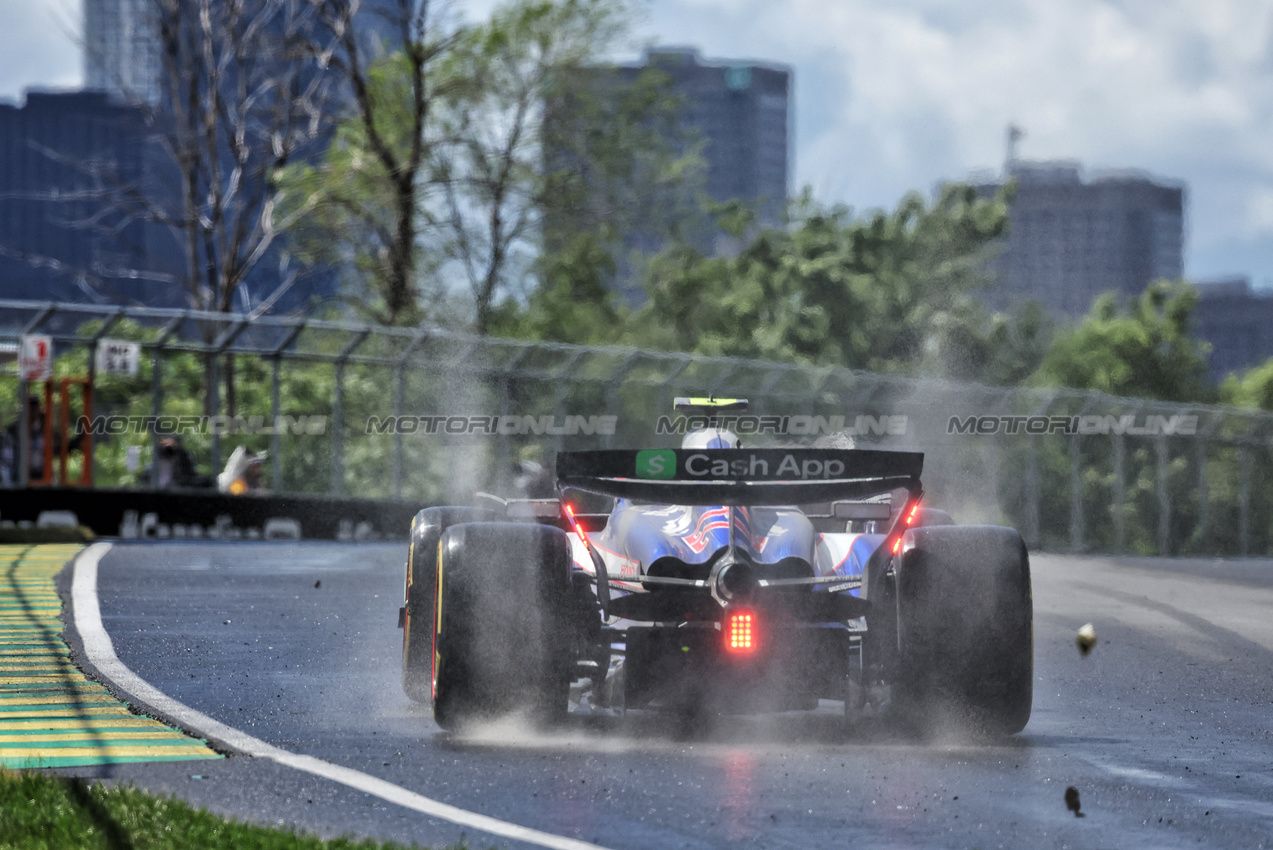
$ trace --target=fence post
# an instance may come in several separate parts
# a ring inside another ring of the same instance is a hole
[[[307,316],[298,320],[271,354],[274,364],[273,373],[272,404],[276,431],[281,410],[280,398],[281,388],[281,363],[285,350],[290,347],[304,330],[308,320]],[[277,431],[271,440],[272,464],[272,486],[276,491],[282,489],[281,454],[281,435]]]
[[[213,369],[214,410],[211,415],[218,416],[220,408],[219,386],[220,370],[220,357],[225,356],[233,357],[233,352],[229,351],[240,334],[250,326],[250,317],[240,315],[235,317],[235,322],[220,335],[212,344],[213,353],[212,357]],[[219,430],[214,427],[212,449],[214,470],[220,466],[220,437]]]
[[[221,451],[220,430],[214,419],[219,416],[220,406],[219,383],[219,356],[215,353],[209,353],[205,362],[205,378],[207,382],[207,408],[211,428],[210,451],[210,462],[212,474],[215,478],[220,470]]]
[[[344,376],[347,360],[370,334],[372,329],[365,326],[357,331],[336,357],[334,371],[335,383],[333,399],[333,418],[332,443],[333,456],[331,493],[338,497],[343,495],[344,468],[343,463],[343,440],[345,424],[344,417]]]
[[[676,362],[674,368],[662,378],[659,388],[660,405],[655,415],[670,414],[674,412],[673,408],[674,400],[677,394],[677,388],[672,384],[692,363],[690,356],[681,354]]]
[[[428,330],[422,328],[409,342],[395,365],[395,379],[394,412],[395,417],[394,436],[393,477],[392,487],[395,499],[401,499],[405,469],[405,445],[399,425],[405,409],[406,370],[409,362],[418,347],[426,341],[429,336]]]
[[[403,437],[399,424],[404,414],[405,386],[406,374],[405,359],[399,361],[394,370],[394,394],[393,399],[395,423],[394,430],[394,441],[392,467],[392,491],[395,499],[402,499],[404,456],[404,448]]]
[[[1115,554],[1124,554],[1126,545],[1125,530],[1125,508],[1126,486],[1125,463],[1125,442],[1122,434],[1116,433],[1114,437],[1114,453],[1115,465],[1114,500]]]
[[[1239,449],[1239,553],[1244,556],[1248,555],[1250,550],[1250,475],[1249,471],[1250,461],[1250,452],[1247,444],[1243,443]]]
[[[584,355],[583,350],[577,350],[572,354],[555,378],[556,388],[554,406],[554,416],[564,419],[566,414],[565,403],[577,368]],[[565,449],[564,435],[559,434],[554,437],[554,452],[559,453]]]
[[[282,489],[281,448],[281,436],[279,427],[281,416],[281,357],[275,356],[272,361],[271,388],[271,422],[272,430],[270,451],[271,469],[271,488],[276,492]]]
[[[1071,436],[1069,440],[1070,482],[1070,548],[1072,552],[1081,552],[1083,548],[1083,518],[1081,460],[1081,449],[1078,436]]]
[[[1198,554],[1210,554],[1209,524],[1210,514],[1209,484],[1207,474],[1208,441],[1204,438],[1199,440],[1196,445],[1197,481],[1197,488],[1199,496],[1199,517],[1197,533],[1198,549]]]
[[[27,401],[30,390],[29,382],[25,379],[19,379],[18,422],[19,430],[17,451],[18,455],[18,474],[14,482],[16,486],[27,487],[30,479],[30,429],[31,425]],[[54,303],[50,302],[43,305],[38,313],[23,327],[18,336],[19,341],[23,335],[34,334],[57,309]]]
[[[345,362],[339,359],[334,366],[334,383],[331,445],[332,449],[332,480],[330,491],[333,496],[341,497],[343,490],[343,451],[344,405],[343,391]]]
[[[156,347],[153,351],[151,366],[152,370],[151,391],[151,415],[157,420],[162,408],[162,348]],[[159,450],[160,436],[157,427],[153,427],[150,434],[151,452],[150,478],[149,484],[152,489],[159,489]]]
[[[607,407],[617,415],[621,406],[618,393],[624,378],[640,359],[640,352],[632,351],[619,367],[605,382],[605,395]],[[605,448],[612,448],[614,443],[614,434],[605,436]]]
[[[168,322],[153,343],[152,376],[152,415],[158,417],[162,412],[163,394],[162,380],[163,374],[163,353],[168,340],[177,332],[189,316],[189,310],[183,310],[180,314]],[[151,470],[150,487],[157,489],[159,480],[158,463],[160,436],[156,427],[151,434]],[[212,472],[215,477],[217,469],[213,468]]]
[[[1026,531],[1027,543],[1032,549],[1040,545],[1040,522],[1039,511],[1040,491],[1041,487],[1037,455],[1036,440],[1030,439],[1028,443],[1026,478],[1026,496],[1027,500],[1026,521]]]
[[[1157,545],[1159,556],[1165,556],[1170,554],[1170,529],[1171,507],[1168,484],[1167,449],[1165,437],[1159,435],[1155,441],[1156,465],[1156,486],[1158,506]]]

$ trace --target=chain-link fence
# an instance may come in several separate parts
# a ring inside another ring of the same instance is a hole
[[[749,415],[732,424],[747,443],[774,445],[851,437],[857,445],[924,450],[927,502],[950,510],[960,522],[1002,522],[1016,526],[1035,548],[1074,551],[1236,555],[1273,553],[1273,503],[1267,483],[1273,470],[1273,413],[1210,406],[1170,404],[1074,390],[1003,388],[730,358],[473,337],[435,327],[387,328],[323,320],[0,300],[0,350],[15,352],[21,335],[44,334],[54,341],[56,376],[93,377],[94,402],[90,419],[72,393],[70,419],[94,433],[93,469],[98,486],[153,486],[160,439],[176,433],[208,472],[216,472],[234,446],[267,452],[265,486],[277,491],[399,498],[417,501],[470,500],[474,489],[511,487],[515,463],[549,463],[554,450],[675,445],[689,422],[672,410],[674,396],[710,394],[750,398]],[[136,342],[142,358],[135,374],[98,371],[96,351],[112,339]],[[22,392],[11,362],[0,385],[0,418],[14,422]]]

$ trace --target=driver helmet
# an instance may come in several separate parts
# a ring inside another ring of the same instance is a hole
[[[721,428],[705,428],[688,433],[683,439],[682,449],[733,449],[740,448],[741,444],[737,435],[731,431]]]

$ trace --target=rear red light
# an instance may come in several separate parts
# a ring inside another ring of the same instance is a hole
[[[734,653],[749,653],[755,650],[758,644],[756,630],[756,618],[753,612],[733,612],[728,616],[725,626],[725,650]]]
[[[572,506],[567,503],[563,503],[563,508],[571,527],[587,544],[587,538],[579,524]]]

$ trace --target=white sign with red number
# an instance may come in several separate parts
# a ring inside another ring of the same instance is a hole
[[[100,373],[123,374],[136,377],[139,369],[140,355],[140,344],[136,342],[110,339],[100,339],[96,351],[96,371]]]
[[[52,340],[50,336],[44,335],[22,335],[20,339],[19,365],[20,379],[25,380],[41,381],[49,379],[52,375]]]

